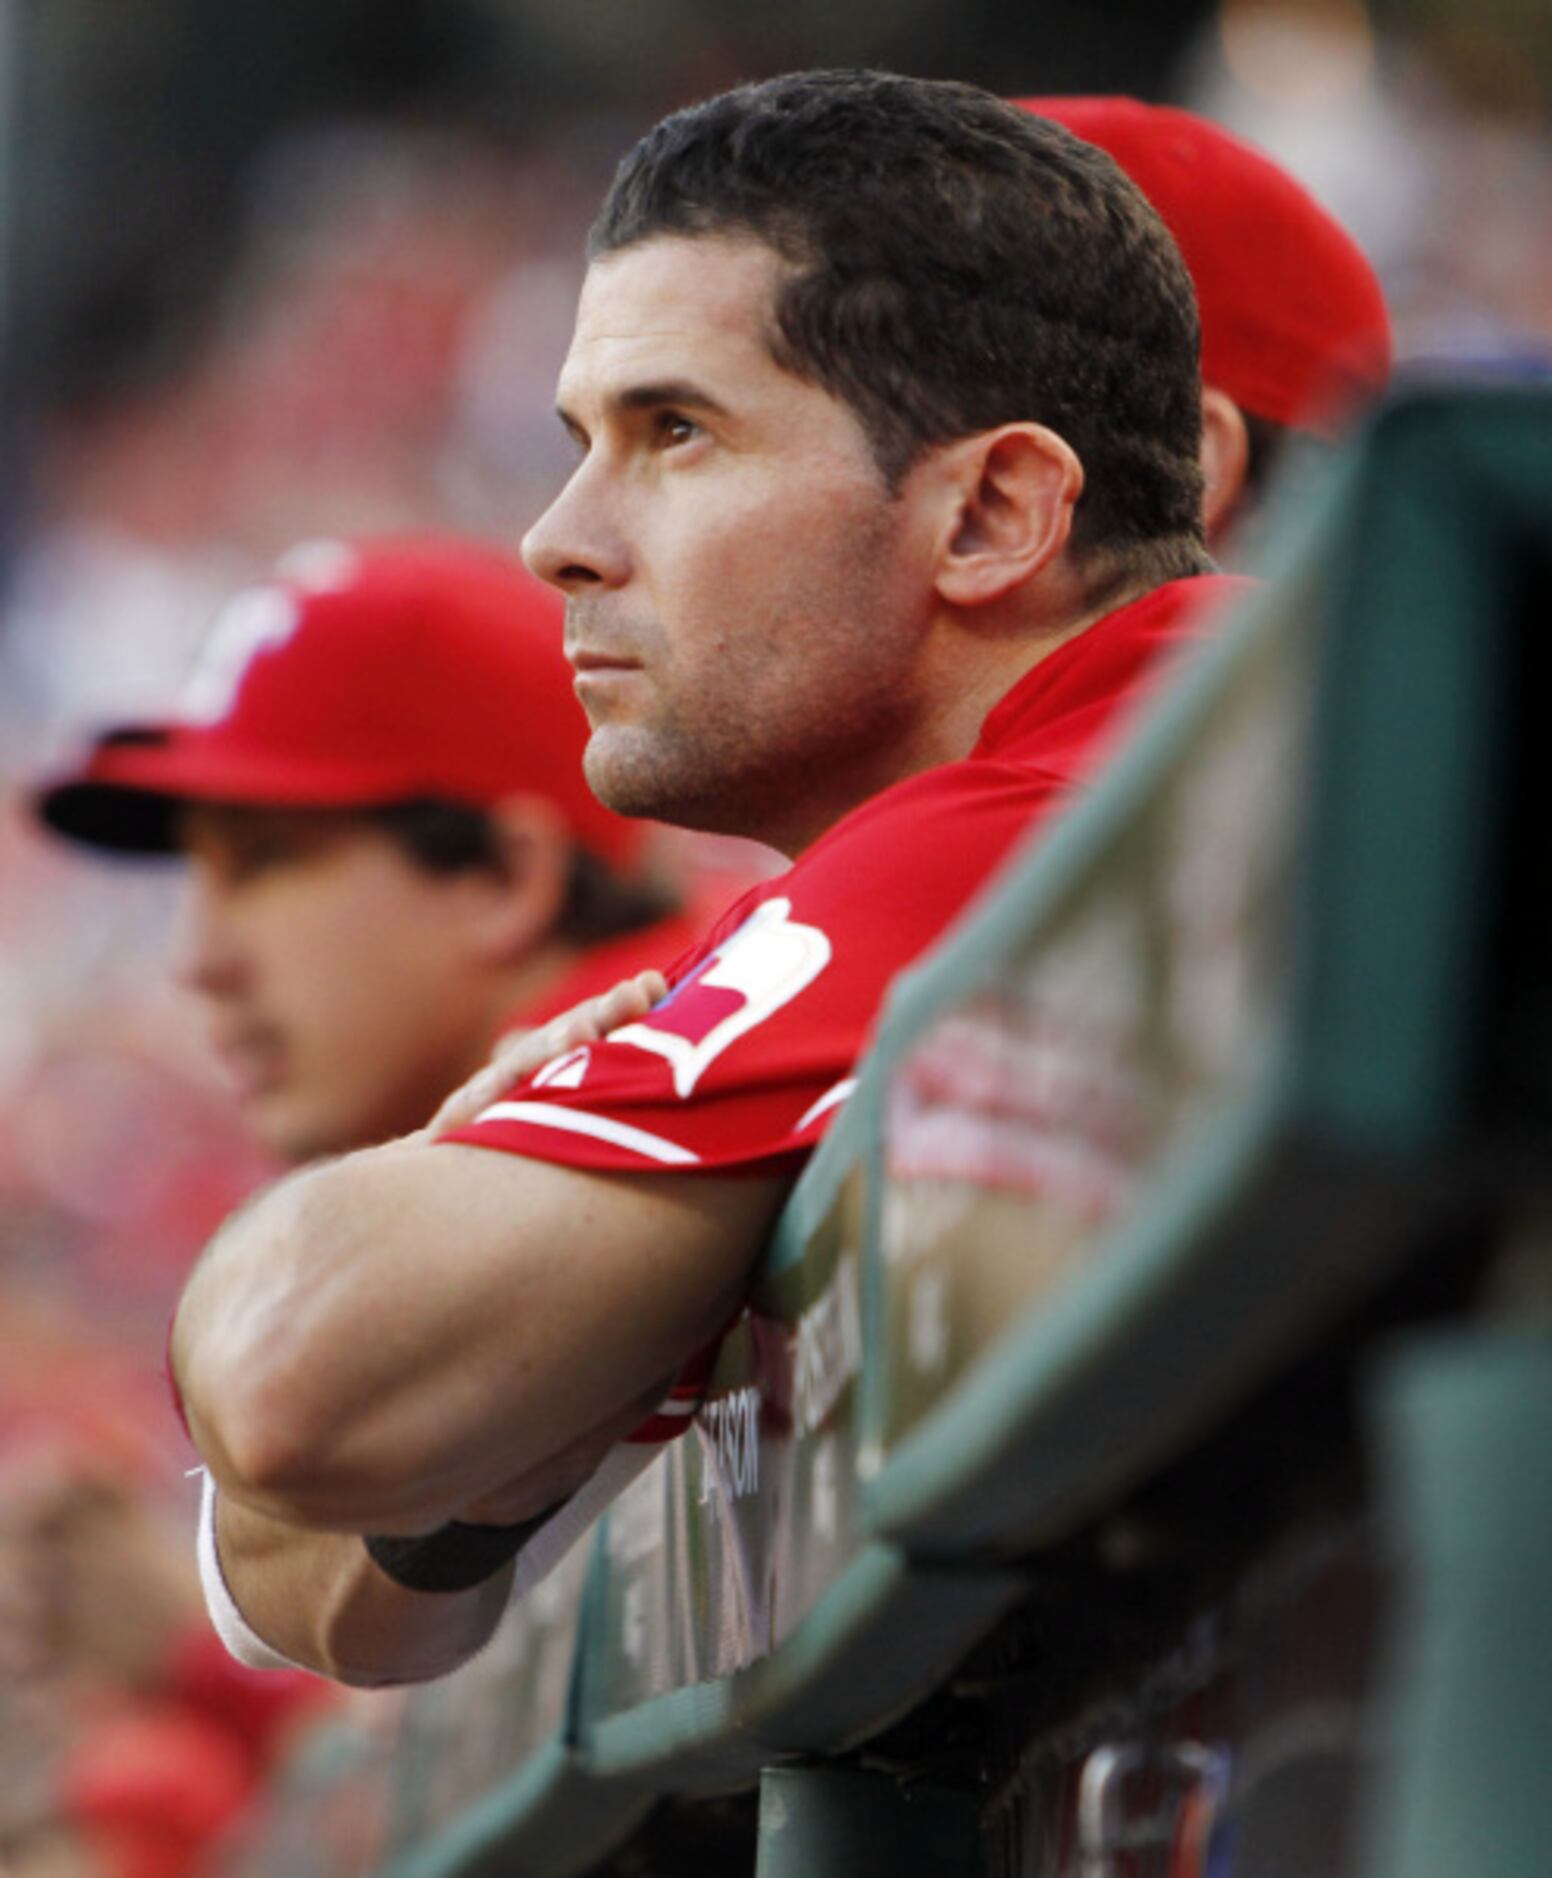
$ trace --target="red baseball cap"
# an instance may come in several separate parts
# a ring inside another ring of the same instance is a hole
[[[1252,146],[1192,112],[1121,97],[1019,98],[1020,108],[1054,121],[1109,153],[1148,198],[1176,240],[1197,288],[1202,330],[1202,377],[1250,414],[1331,437],[1355,407],[1383,391],[1393,358],[1391,327],[1378,276],[1353,239],[1295,178]]]
[[[177,848],[176,805],[190,800],[247,806],[356,808],[431,797],[484,808],[511,794],[540,794],[560,809],[577,843],[618,866],[637,852],[644,829],[604,809],[588,789],[580,767],[589,732],[563,654],[560,600],[512,558],[490,547],[449,539],[312,543],[285,556],[272,579],[237,595],[218,617],[176,716],[164,723],[124,727],[100,737],[83,764],[37,791],[36,812],[57,832],[94,846],[143,854]]]

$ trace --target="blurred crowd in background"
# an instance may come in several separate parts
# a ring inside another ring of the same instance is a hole
[[[1223,0],[1219,6],[1130,4],[1048,9],[1044,29],[995,8],[912,4],[783,7],[781,36],[756,33],[731,7],[631,0],[567,9],[548,1],[442,8],[436,84],[416,86],[424,36],[351,66],[373,8],[336,8],[333,83],[298,58],[294,108],[255,116],[242,138],[207,97],[213,181],[188,221],[113,199],[112,173],[155,196],[162,165],[198,161],[190,109],[166,150],[141,150],[142,119],[124,120],[123,156],[72,171],[55,113],[127,110],[107,80],[117,60],[137,82],[127,16],[157,16],[160,55],[196,30],[191,9],[0,3],[1,303],[9,349],[0,502],[0,1485],[58,1443],[90,1450],[107,1479],[137,1482],[173,1526],[190,1519],[189,1452],[166,1405],[160,1340],[179,1278],[218,1220],[269,1170],[244,1135],[166,962],[177,869],[90,859],[43,837],[28,820],[27,788],[96,730],[168,707],[220,602],[299,540],[446,527],[514,545],[571,461],[550,397],[569,330],[586,221],[617,154],[662,109],[737,79],[801,63],[874,63],[973,79],[1008,93],[1130,89],[1215,116],[1283,160],[1350,226],[1377,265],[1391,297],[1402,371],[1541,373],[1552,349],[1552,27],[1532,0],[1423,0],[1392,17],[1357,0]],[[0,1671],[0,1829],[60,1772],[94,1691],[35,1677],[15,1641]],[[332,10],[279,6],[275,31],[322,32]],[[124,238],[96,274],[75,246]],[[239,33],[227,50],[228,77],[258,53]],[[52,209],[54,245],[36,235],[37,186]],[[51,297],[22,271],[53,258]],[[281,96],[287,70],[264,66],[264,82]]]

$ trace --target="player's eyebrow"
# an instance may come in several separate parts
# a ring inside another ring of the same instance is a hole
[[[708,392],[689,381],[676,379],[631,386],[618,393],[612,400],[617,409],[629,411],[653,409],[669,406],[693,408],[724,416],[729,415],[727,408]]]

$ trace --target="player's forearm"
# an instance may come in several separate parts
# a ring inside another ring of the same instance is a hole
[[[396,1584],[375,1566],[357,1536],[298,1530],[221,1496],[216,1502],[216,1549],[224,1585],[248,1627],[266,1644],[295,1663],[342,1682],[365,1687],[426,1680],[447,1673],[482,1646],[496,1626],[506,1603],[512,1574],[510,1565],[468,1592],[417,1592]]]
[[[223,1490],[254,1510],[304,1528],[410,1534],[428,1532],[557,1465],[570,1475],[574,1450],[636,1403],[729,1320],[784,1186],[776,1181],[594,1175],[470,1147],[400,1143],[343,1158],[282,1183],[224,1228],[190,1281],[175,1324],[173,1358],[194,1439]]]

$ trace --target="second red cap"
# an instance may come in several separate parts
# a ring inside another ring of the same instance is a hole
[[[1331,436],[1352,409],[1384,390],[1393,356],[1391,326],[1378,276],[1351,236],[1287,171],[1245,142],[1195,113],[1123,97],[1056,97],[1017,99],[1022,108],[1052,120],[1108,152],[1145,195],[1175,238],[1196,286],[1201,316],[1203,381],[1224,391],[1245,411],[1281,423]]]
[[[589,791],[581,770],[588,732],[563,654],[561,602],[512,558],[484,545],[446,538],[314,543],[285,557],[271,580],[237,595],[217,620],[177,715],[165,723],[124,728],[101,738],[85,763],[38,792],[37,811],[58,832],[92,845],[131,852],[166,852],[176,846],[175,805],[190,800],[258,806],[349,808],[429,797],[482,807],[521,792],[545,796],[560,810],[577,842],[618,865],[632,858],[641,841],[642,827],[608,812]]]

